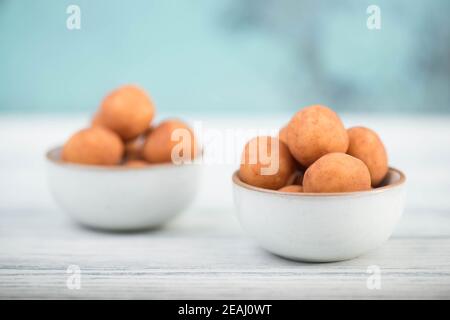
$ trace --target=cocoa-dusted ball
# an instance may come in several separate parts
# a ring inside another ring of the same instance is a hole
[[[289,179],[295,171],[296,164],[289,151],[288,147],[277,138],[265,136],[260,136],[250,140],[245,146],[241,159],[241,163],[239,172],[239,176],[242,181],[253,186],[275,190],[277,190],[286,185]]]
[[[368,128],[362,127],[354,127],[347,130],[350,142],[349,147],[347,152],[348,154],[361,160],[365,163],[369,170],[371,177],[371,182],[373,187],[377,186],[382,182],[388,171],[388,157],[384,145],[376,132]]]
[[[150,165],[149,163],[143,160],[139,160],[135,159],[133,160],[127,160],[124,164],[124,166],[136,168],[146,167],[146,166]]]
[[[197,154],[197,144],[192,130],[182,121],[173,119],[164,121],[150,131],[147,137],[142,150],[142,155],[145,160],[151,163],[157,163],[172,162],[177,164],[179,163],[193,160]]]
[[[121,161],[124,149],[123,142],[117,134],[110,130],[101,126],[93,127],[92,128],[82,129],[70,137],[63,147],[62,154],[62,161],[84,164],[99,165],[116,165]]]
[[[101,105],[99,116],[102,124],[119,134],[124,140],[133,139],[148,129],[150,123],[154,116],[155,110],[153,102],[141,88],[131,85],[126,85],[115,90],[105,97]]]
[[[278,137],[280,141],[281,141],[287,145],[288,142],[287,141],[288,126],[287,125],[283,127],[279,130],[279,132]]]
[[[337,192],[345,192],[369,190],[371,187],[370,173],[367,167],[361,160],[344,153],[329,153],[316,161],[306,170],[303,181],[303,188],[304,192],[330,193]]]
[[[278,191],[282,192],[286,192],[297,193],[303,192],[303,187],[300,185],[290,185],[283,187],[278,190]]]
[[[290,121],[288,127],[287,139],[289,148],[292,154],[303,166],[307,167],[322,156],[328,153],[335,152],[346,152],[348,147],[349,141],[347,133],[339,117],[334,111],[327,107],[319,105],[314,105],[305,108],[296,113]]]

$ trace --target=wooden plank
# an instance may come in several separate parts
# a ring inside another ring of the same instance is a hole
[[[447,227],[440,236],[423,233],[397,236],[373,252],[353,260],[326,264],[307,264],[281,259],[261,249],[239,229],[231,212],[198,212],[192,210],[163,229],[149,232],[120,234],[100,233],[81,227],[62,216],[49,212],[36,212],[34,217],[19,214],[13,219],[10,214],[2,215],[1,225],[9,227],[1,230],[0,243],[0,297],[29,298],[39,297],[52,298],[118,298],[122,297],[145,298],[284,298],[371,298],[375,297],[396,298],[450,298],[450,239],[448,229],[450,216],[440,217]],[[66,289],[67,267],[73,264],[79,265],[82,272],[82,291]],[[366,283],[368,276],[367,267],[375,264],[381,268],[382,290],[367,290]]]
[[[27,250],[22,249],[14,256],[6,259],[3,251],[0,268],[0,298],[68,298],[72,297],[85,298],[192,298],[196,299],[217,298],[357,298],[450,298],[450,268],[449,264],[450,240],[435,240],[393,239],[377,251],[350,261],[326,264],[307,264],[284,260],[266,253],[245,239],[208,239],[209,245],[205,246],[204,239],[193,240],[183,239],[164,241],[133,242],[133,247],[128,243],[123,244],[119,241],[111,241],[104,243],[97,241],[83,242],[78,249],[66,241],[42,251],[32,247]],[[81,267],[81,290],[69,290],[66,286],[67,275],[65,271],[68,265],[76,262]],[[369,290],[366,285],[369,275],[366,268],[371,265],[378,265],[381,269],[381,290]],[[86,250],[89,246],[94,249]]]

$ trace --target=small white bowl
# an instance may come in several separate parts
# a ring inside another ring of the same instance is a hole
[[[59,206],[80,223],[95,228],[114,230],[131,230],[151,228],[159,226],[171,219],[188,206],[195,196],[199,182],[200,166],[196,164],[175,165],[171,164],[160,164],[137,168],[121,166],[102,166],[84,165],[62,162],[60,158],[61,148],[54,148],[47,153],[47,173],[50,190]]]
[[[240,180],[237,172],[233,174],[234,197],[239,219],[242,226],[263,248],[275,254],[289,259],[312,262],[328,262],[344,260],[354,258],[378,247],[389,238],[401,216],[405,201],[405,175],[399,170],[390,168],[383,187],[361,192],[335,193],[320,194],[314,193],[288,193],[262,189],[246,184]]]

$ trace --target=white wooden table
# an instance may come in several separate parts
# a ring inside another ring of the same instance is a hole
[[[392,165],[405,171],[408,177],[408,201],[403,217],[391,239],[379,249],[351,261],[322,264],[307,264],[282,259],[264,251],[242,231],[235,217],[232,200],[230,176],[236,165],[218,164],[205,166],[200,193],[192,207],[166,226],[158,230],[136,233],[111,233],[94,231],[80,226],[68,218],[54,203],[47,188],[43,155],[46,149],[61,142],[72,132],[86,123],[86,116],[67,117],[33,116],[0,116],[0,298],[143,298],[230,299],[375,298],[450,298],[450,117],[406,117],[399,115],[387,117],[376,117],[372,115],[343,115],[345,125],[364,124],[377,130],[386,142]],[[288,119],[288,115],[264,118],[200,117],[191,116],[191,120],[203,120],[204,128],[246,128],[250,125],[276,129]],[[70,289],[65,285],[69,275],[65,272],[69,265],[78,265],[81,270],[81,289]],[[367,267],[377,265],[381,270],[381,289],[367,289]]]

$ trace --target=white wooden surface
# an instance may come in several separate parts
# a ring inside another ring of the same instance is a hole
[[[347,298],[450,298],[450,117],[405,117],[400,115],[387,117],[375,117],[371,115],[343,115],[344,121],[348,126],[361,123],[378,130],[387,144],[391,164],[405,171],[408,177],[408,202],[403,218],[391,239],[381,248],[354,260],[327,264],[308,264],[285,260],[265,252],[243,233],[235,217],[232,200],[230,176],[236,165],[224,164],[206,165],[202,177],[202,188],[193,206],[173,222],[158,230],[136,233],[110,233],[94,231],[80,226],[69,219],[54,203],[46,186],[43,154],[46,149],[61,142],[72,132],[86,123],[86,117],[4,116],[0,118],[0,298],[165,298],[212,299],[217,298],[254,299]],[[191,116],[191,120],[202,120],[204,128],[215,128],[219,130],[254,127],[277,128],[287,120],[288,116],[269,119],[212,117],[206,118]],[[81,268],[81,290],[71,290],[66,287],[67,267],[74,264]],[[365,284],[368,278],[367,267],[373,265],[381,267],[381,289],[369,290]]]

